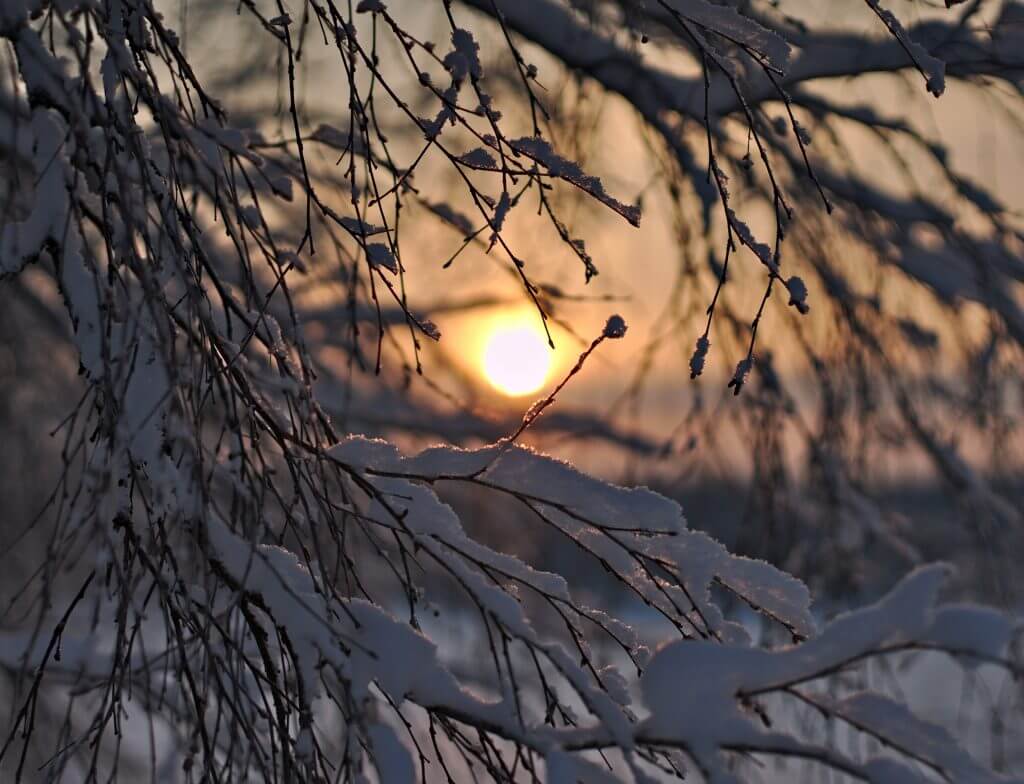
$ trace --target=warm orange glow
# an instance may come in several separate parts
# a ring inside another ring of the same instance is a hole
[[[534,393],[544,385],[551,368],[553,354],[540,327],[524,320],[497,321],[484,339],[482,361],[483,371],[489,383],[503,394],[514,397]]]

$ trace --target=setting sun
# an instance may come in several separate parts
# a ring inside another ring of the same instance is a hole
[[[490,333],[484,338],[482,361],[484,373],[489,383],[498,390],[508,396],[521,396],[535,392],[543,386],[551,367],[553,354],[542,331],[530,323],[517,321],[496,324]]]

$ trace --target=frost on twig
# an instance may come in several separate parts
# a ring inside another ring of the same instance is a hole
[[[562,157],[555,152],[547,141],[534,137],[523,137],[509,141],[513,150],[528,157],[544,167],[550,175],[565,180],[591,195],[619,214],[634,226],[639,226],[641,212],[638,207],[624,204],[607,193],[600,179],[584,173],[579,165]]]

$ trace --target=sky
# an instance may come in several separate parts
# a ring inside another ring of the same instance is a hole
[[[460,235],[413,208],[402,254],[413,310],[483,298],[503,304],[432,315],[444,338],[426,349],[423,363],[432,380],[449,395],[477,411],[506,415],[525,410],[534,397],[557,385],[612,312],[623,316],[630,328],[626,340],[604,344],[560,396],[558,405],[567,409],[609,410],[631,382],[643,347],[655,335],[667,337],[664,348],[655,355],[643,395],[637,405],[623,410],[626,426],[655,435],[675,426],[689,408],[699,387],[719,393],[740,356],[714,339],[706,376],[693,383],[686,368],[701,320],[692,319],[687,334],[661,319],[674,284],[681,253],[664,192],[655,182],[656,170],[631,111],[622,100],[589,87],[579,88],[550,57],[528,46],[523,49],[536,65],[550,106],[570,106],[580,116],[556,135],[556,147],[602,179],[609,192],[627,204],[643,196],[644,218],[637,230],[600,205],[588,204],[566,185],[555,192],[564,220],[585,242],[601,273],[586,285],[581,267],[529,205],[513,210],[505,231],[531,279],[553,285],[580,301],[559,300],[548,327],[555,346],[542,386],[514,396],[487,377],[487,356],[494,365],[495,349],[486,340],[511,328],[531,343],[543,327],[506,259],[471,248],[446,269],[442,265],[461,244]],[[946,142],[953,167],[986,186],[1018,211],[1024,206],[1024,162],[1015,152],[1018,131],[990,98],[952,83],[946,95],[935,101],[913,78],[906,83],[871,76],[814,87],[832,98],[873,105],[885,116],[905,117],[912,106],[914,121]],[[331,84],[344,88],[329,52],[311,44],[300,69],[300,96],[309,117],[344,124],[344,112],[332,98]],[[220,74],[226,58],[238,59],[238,51],[272,73],[275,64],[260,60],[258,48],[244,42],[210,48],[200,43],[238,29],[239,18],[232,14],[210,21],[192,18],[200,71]],[[852,131],[844,139],[859,170],[879,173],[878,181],[887,187],[900,179],[895,160],[866,132]],[[736,264],[730,294],[742,303],[738,310],[752,315],[764,284],[763,269],[748,255]],[[861,29],[878,23],[865,9],[789,3],[785,9],[815,20],[827,12],[829,23]],[[443,42],[446,24],[423,6],[397,1],[393,11],[415,34]],[[441,164],[428,156],[414,180],[430,199],[444,200],[450,177]],[[935,309],[914,285],[890,285],[885,294],[897,308],[919,315]],[[488,37],[478,15],[455,6],[458,18],[468,20],[481,38],[485,65],[503,61],[503,45],[496,33]],[[271,78],[259,92],[231,95],[242,113],[282,99],[282,86]],[[785,308],[769,308],[762,329],[762,346],[772,348],[776,363],[785,370],[790,351],[771,341]],[[525,105],[494,89],[507,123],[528,133]],[[811,281],[809,331],[828,328],[816,320],[815,299],[821,295],[797,258],[786,259],[786,269]],[[712,291],[686,293],[690,307],[700,311]],[[918,19],[919,3],[895,9],[906,22]],[[755,229],[767,224],[754,206],[743,213]],[[394,145],[414,156],[416,145],[396,137]],[[700,216],[687,215],[693,231],[700,231]],[[850,255],[850,271],[865,265],[859,257]],[[928,189],[928,171],[921,167],[922,189]],[[571,333],[557,323],[572,324]]]

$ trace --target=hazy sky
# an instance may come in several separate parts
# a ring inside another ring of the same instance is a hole
[[[523,51],[538,65],[545,96],[553,107],[566,95],[574,97],[563,106],[582,106],[582,122],[555,133],[556,144],[602,178],[609,193],[627,204],[644,193],[644,217],[638,230],[601,205],[583,203],[568,185],[556,192],[562,217],[576,236],[584,238],[601,274],[585,287],[580,263],[565,250],[528,199],[512,213],[505,232],[532,280],[552,284],[573,296],[616,297],[617,301],[559,302],[555,315],[569,320],[584,343],[554,326],[557,350],[549,384],[556,382],[613,311],[622,314],[631,328],[625,340],[604,344],[561,398],[564,406],[608,405],[628,383],[643,344],[669,327],[657,321],[672,288],[680,255],[663,187],[650,185],[656,170],[631,111],[620,98],[587,88],[582,104],[574,103],[581,93],[552,59],[527,46]],[[462,381],[444,374],[431,350],[426,353],[426,368],[446,390],[477,405],[501,408],[509,402],[482,381],[482,357],[486,349],[481,339],[497,320],[531,318],[531,306],[504,257],[471,248],[446,271],[441,265],[461,243],[459,234],[414,209],[406,211],[402,250],[413,309],[487,294],[513,302],[509,306],[433,316],[444,336],[436,351],[462,370]],[[953,167],[975,182],[983,183],[1019,213],[1024,204],[1024,167],[1019,150],[1019,132],[991,98],[951,82],[947,94],[935,101],[913,77],[904,82],[881,76],[815,85],[831,98],[874,107],[882,116],[907,118],[946,142]],[[283,95],[273,76],[276,63],[266,61],[255,26],[250,40],[239,41],[239,17],[232,13],[208,19],[195,9],[189,18],[200,70],[215,78],[230,75],[229,65],[249,62],[272,75],[257,92],[231,94],[231,100],[258,118]],[[641,413],[630,425],[653,432],[663,431],[687,406],[694,389],[686,367],[701,326],[695,319],[684,335],[675,330],[656,359]],[[320,44],[319,34],[312,36],[300,70],[300,91],[312,125],[324,119],[345,127],[348,109],[340,104],[346,90],[334,56]],[[894,160],[867,131],[842,132],[853,161],[838,161],[889,187],[902,179]],[[736,260],[729,292],[752,317],[765,282],[762,267],[743,252]],[[393,1],[392,12],[416,34],[443,43],[447,24],[425,5]],[[864,7],[788,4],[816,25],[826,11],[829,23],[861,28],[879,26]],[[413,182],[432,201],[448,201],[452,177],[429,154]],[[485,66],[508,56],[490,23],[456,5],[456,17],[467,21],[480,38]],[[501,86],[490,86],[508,129],[528,132],[526,104]],[[740,357],[721,348],[713,334],[713,347],[703,385],[722,385]],[[802,268],[800,258],[785,258],[787,273],[803,275],[810,285],[811,326],[815,318],[816,280]],[[894,294],[905,308],[920,309],[927,305],[911,285]],[[772,330],[783,308],[768,309],[761,346],[772,347]],[[757,231],[766,227],[762,211],[740,203],[739,210]],[[393,149],[415,155],[421,140],[396,134]],[[904,4],[893,9],[908,23],[918,18],[921,4]],[[916,173],[927,190],[931,173],[924,167]],[[700,214],[693,209],[692,229],[700,233]],[[774,346],[776,358],[785,363],[785,347]],[[682,71],[694,66],[681,59],[672,67]],[[313,150],[329,166],[330,151]],[[851,254],[851,272],[865,261]],[[389,67],[386,45],[381,51],[386,71]],[[283,121],[263,120],[272,129]],[[230,44],[209,47],[211,39]],[[688,295],[707,298],[709,290]]]

